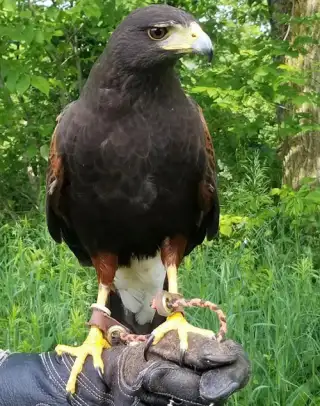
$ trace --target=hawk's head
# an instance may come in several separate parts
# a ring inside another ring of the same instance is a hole
[[[208,55],[210,61],[212,59],[213,51],[212,43],[209,37],[201,28],[192,15],[180,9],[165,5],[153,5],[135,10],[124,19],[111,36],[108,46],[108,54],[114,56],[122,65],[136,69],[142,69],[177,60],[181,55],[189,53],[203,54]]]

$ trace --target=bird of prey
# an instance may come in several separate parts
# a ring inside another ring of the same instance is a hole
[[[112,288],[116,291],[124,308],[133,315],[137,324],[142,326],[151,322],[155,312],[150,306],[151,298],[167,284],[169,293],[178,294],[177,270],[183,258],[206,238],[211,239],[216,235],[219,224],[219,205],[217,193],[215,159],[211,138],[200,107],[184,93],[175,69],[175,64],[181,56],[192,53],[208,55],[212,59],[213,48],[210,38],[200,27],[193,16],[180,9],[165,5],[153,5],[135,10],[124,19],[114,31],[103,53],[93,67],[79,99],[69,104],[60,115],[52,138],[47,176],[46,203],[47,224],[50,234],[57,243],[65,242],[82,264],[96,268],[99,286],[96,306],[107,313],[108,298]],[[75,348],[61,345],[57,347],[58,353],[66,352],[77,357],[67,385],[68,392],[74,392],[77,377],[87,356],[92,354],[94,366],[102,369],[101,351],[110,346],[97,323],[91,326],[88,337],[82,346]],[[193,331],[212,337],[212,332],[196,328],[188,323],[181,312],[176,312],[151,332],[154,345],[171,329],[179,333],[182,351],[187,351],[187,334]]]

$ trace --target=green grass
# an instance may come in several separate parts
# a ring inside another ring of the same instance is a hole
[[[185,261],[181,273],[181,283],[186,297],[203,297],[220,304],[228,315],[229,337],[241,342],[252,360],[253,372],[250,384],[230,401],[231,405],[295,406],[320,405],[320,285],[319,270],[315,269],[313,251],[306,243],[302,243],[299,234],[286,236],[281,231],[266,233],[264,229],[258,229],[247,245],[236,243],[232,240],[224,240],[212,245],[204,245]],[[52,349],[58,342],[73,344],[82,341],[86,331],[85,323],[89,314],[89,307],[96,297],[96,276],[93,270],[81,268],[65,246],[56,246],[47,234],[43,218],[34,217],[3,225],[0,230],[0,347],[18,351],[40,351]],[[190,322],[213,329],[217,326],[215,316],[205,310],[194,310],[189,313]]]

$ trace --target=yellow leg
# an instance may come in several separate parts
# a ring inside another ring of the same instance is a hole
[[[212,339],[216,335],[210,330],[202,329],[191,325],[187,321],[181,312],[175,312],[167,317],[167,320],[153,331],[145,349],[145,358],[147,352],[150,345],[155,345],[160,342],[163,337],[170,331],[177,331],[179,337],[180,345],[180,362],[183,363],[184,354],[188,349],[188,333],[193,333],[201,335]],[[168,287],[169,293],[178,293],[177,274],[177,268],[174,264],[167,267]]]
[[[103,350],[111,347],[108,341],[103,337],[103,333],[96,327],[92,326],[86,339],[82,345],[78,347],[74,347],[63,345],[58,345],[55,349],[59,356],[65,353],[69,354],[72,356],[77,357],[71,371],[69,379],[67,383],[66,390],[71,393],[75,393],[76,385],[76,381],[78,376],[82,370],[86,359],[88,355],[91,355],[93,359],[93,364],[95,368],[100,370],[103,374],[104,366],[101,356]],[[100,284],[98,293],[97,304],[105,306],[111,289],[107,286]]]
[[[170,293],[178,293],[177,273],[177,267],[174,265],[169,265],[167,269],[168,285],[168,289]]]
[[[99,286],[97,301],[97,304],[105,306],[106,303],[108,299],[108,297],[110,293],[110,287],[108,286],[106,286],[100,283]]]

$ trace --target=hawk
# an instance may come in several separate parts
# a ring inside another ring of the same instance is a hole
[[[65,242],[83,265],[95,267],[99,286],[96,306],[105,311],[111,290],[115,290],[124,308],[133,315],[138,327],[152,322],[155,312],[150,306],[151,298],[167,284],[169,293],[178,294],[177,270],[183,258],[206,238],[211,239],[216,235],[219,225],[219,203],[217,194],[215,156],[209,131],[200,108],[183,90],[175,69],[176,61],[185,54],[203,54],[212,59],[213,49],[211,39],[200,27],[193,16],[180,9],[165,5],[153,5],[132,11],[114,31],[103,53],[93,67],[79,99],[68,105],[59,117],[52,139],[47,177],[46,202],[47,225],[52,238],[58,243]],[[88,337],[82,346],[76,348],[59,345],[58,353],[66,352],[77,357],[66,388],[70,392],[74,392],[77,377],[87,356],[92,354],[95,367],[103,368],[100,352],[110,346],[98,324],[91,326]],[[150,343],[156,344],[171,329],[179,333],[182,353],[188,348],[187,334],[192,331],[211,336],[212,332],[196,328],[188,324],[181,312],[176,312],[152,331]]]

